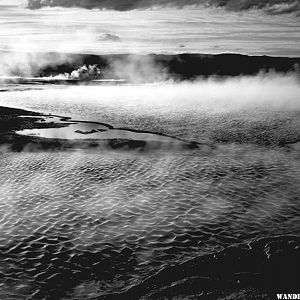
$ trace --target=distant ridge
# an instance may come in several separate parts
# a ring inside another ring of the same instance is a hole
[[[96,64],[106,70],[105,74],[109,75],[110,78],[113,75],[118,78],[118,74],[115,72],[119,64],[122,69],[128,65],[137,72],[146,73],[150,63],[152,69],[164,72],[168,78],[172,78],[181,80],[188,79],[192,79],[199,76],[229,76],[254,75],[262,71],[267,72],[272,71],[285,73],[299,70],[300,62],[300,58],[277,57],[265,56],[251,56],[231,53],[217,54],[196,54],[184,53],[175,55],[163,54],[150,54],[146,55],[128,54],[102,55],[69,54],[73,57],[72,62],[45,67],[39,75],[46,76],[50,74],[55,75],[74,70],[83,65],[92,65]]]
[[[82,66],[93,66],[94,70],[99,68],[99,74],[94,72],[92,78],[95,79],[120,79],[130,81],[134,81],[135,78],[139,78],[143,81],[156,81],[169,79],[182,80],[189,80],[201,76],[231,76],[254,75],[260,72],[278,72],[282,73],[295,72],[299,73],[300,67],[300,57],[283,57],[261,56],[252,56],[232,53],[214,54],[189,53],[175,54],[117,54],[105,55],[62,53],[48,52],[50,53],[28,53],[28,62],[27,63],[30,67],[30,74],[23,74],[21,65],[17,65],[11,69],[9,75],[16,76],[20,76],[43,77],[72,74],[73,71],[77,72],[86,68]],[[9,55],[10,52],[4,51],[0,51],[4,55]],[[83,76],[88,80],[88,76]],[[27,54],[22,53],[23,57]]]

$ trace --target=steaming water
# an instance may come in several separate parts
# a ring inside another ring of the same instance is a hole
[[[127,151],[85,151],[81,150],[52,153],[2,153],[0,160],[1,174],[0,185],[1,241],[0,298],[15,297],[86,299],[97,295],[124,290],[128,286],[137,284],[163,267],[174,265],[193,257],[215,252],[233,244],[249,241],[256,238],[283,235],[299,235],[300,154],[298,149],[278,147],[281,141],[292,143],[299,139],[299,107],[292,90],[281,85],[285,99],[271,106],[267,98],[255,101],[257,95],[248,95],[248,100],[239,105],[235,98],[212,97],[205,88],[197,86],[186,87],[138,86],[116,87],[122,91],[116,92],[112,87],[47,88],[43,91],[8,92],[2,94],[0,105],[7,105],[103,122],[110,124],[167,133],[189,140],[205,141],[217,140],[216,148],[209,151],[172,149],[147,152]],[[237,143],[221,144],[221,139]],[[240,90],[235,90],[234,94],[241,95]],[[276,99],[276,91],[270,97]],[[217,86],[222,90],[222,84]]]
[[[116,128],[121,127],[162,133],[183,139],[201,142],[210,140],[267,144],[279,144],[298,141],[300,137],[299,117],[300,105],[299,99],[300,89],[299,79],[292,76],[266,75],[268,76],[244,77],[222,81],[205,80],[193,83],[185,83],[179,84],[165,83],[142,85],[99,86],[84,86],[72,87],[33,85],[26,88],[37,88],[37,90],[13,91],[15,87],[11,87],[11,93],[1,93],[0,105],[23,108],[48,114],[48,113],[71,117],[76,120],[93,121],[109,124]]]
[[[2,247],[2,295],[40,292],[36,297],[62,295],[66,292],[72,292],[86,298],[91,291],[95,294],[116,291],[140,280],[161,268],[202,254],[214,252],[232,244],[263,236],[299,233],[299,205],[300,169],[299,159],[280,151],[262,149],[251,146],[246,147],[228,146],[208,154],[198,153],[157,153],[149,154],[105,152],[91,153],[40,153],[4,154],[1,159],[1,199],[0,206],[2,217],[1,243]],[[76,278],[73,282],[68,282],[67,276]],[[60,286],[60,280],[64,280],[65,286]]]

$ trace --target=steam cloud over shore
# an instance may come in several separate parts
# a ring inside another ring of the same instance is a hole
[[[3,52],[4,62],[0,63],[0,76],[35,77],[55,77],[62,79],[88,80],[99,79],[122,79],[132,82],[153,82],[169,80],[170,79],[178,81],[194,79],[198,77],[255,75],[259,73],[275,72],[282,73],[299,73],[300,58],[253,56],[234,54],[209,55],[199,54],[161,55],[154,54],[146,55],[135,55],[131,54],[115,55],[58,54],[56,53],[23,53]]]

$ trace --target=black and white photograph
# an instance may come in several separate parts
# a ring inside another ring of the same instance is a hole
[[[0,300],[237,300],[257,300],[300,299],[300,0],[0,0]]]

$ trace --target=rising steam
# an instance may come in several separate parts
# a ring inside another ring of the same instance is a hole
[[[89,66],[84,65],[75,70],[74,70],[70,73],[65,72],[67,73],[60,74],[56,76],[52,76],[52,78],[57,79],[74,80],[85,81],[94,80],[98,79],[102,77],[102,72],[99,67],[95,64],[96,65],[87,65]]]
[[[36,76],[39,72],[41,70],[48,67],[63,64],[71,63],[77,58],[63,53],[47,53],[31,52],[11,51],[6,52],[0,52],[1,56],[0,65],[0,76],[17,76],[21,77]]]
[[[40,72],[48,69],[55,68],[60,65],[73,65],[75,64],[80,65],[81,61],[80,57],[61,53],[39,53],[9,52],[4,52],[2,55],[2,59],[0,62],[0,77],[20,77],[24,78],[29,77],[39,77]],[[88,65],[84,64],[70,72],[66,72],[53,74],[46,74],[42,77],[47,77],[52,79],[69,80],[76,80],[85,81],[98,79],[102,77],[102,72],[97,64]]]

